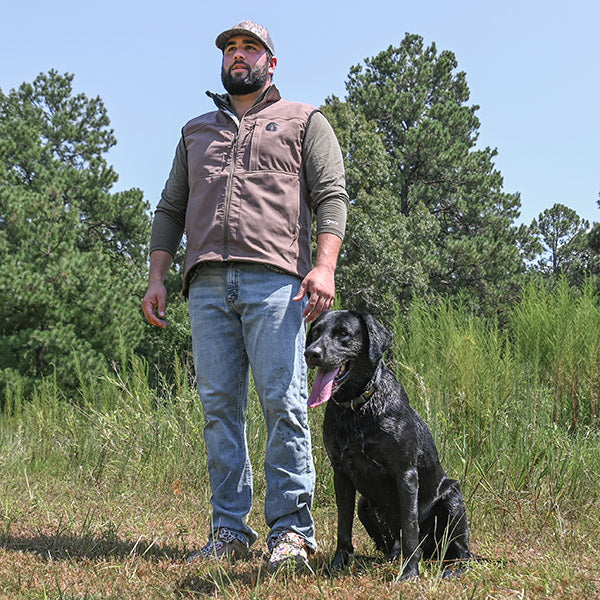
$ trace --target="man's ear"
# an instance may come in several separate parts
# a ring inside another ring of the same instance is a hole
[[[277,59],[274,55],[270,60],[269,63],[268,72],[271,77],[273,76],[275,69],[277,65]]]

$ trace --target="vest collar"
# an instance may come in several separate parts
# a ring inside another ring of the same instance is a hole
[[[224,110],[229,113],[234,113],[230,103],[228,94],[218,94],[210,91],[206,91],[206,95],[212,99],[218,109]],[[274,84],[271,84],[257,100],[253,108],[265,101],[265,103],[275,102],[281,99],[280,92]]]

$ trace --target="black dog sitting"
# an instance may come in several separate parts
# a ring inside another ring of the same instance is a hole
[[[356,491],[360,493],[358,516],[377,547],[391,559],[402,555],[404,563],[402,579],[418,576],[420,558],[443,560],[446,566],[471,558],[466,511],[458,482],[448,478],[440,463],[434,441],[427,425],[412,407],[402,386],[383,362],[383,354],[391,345],[392,334],[369,314],[346,311],[329,311],[321,315],[313,324],[309,333],[305,355],[308,366],[319,368],[308,406],[316,406],[331,399],[326,408],[324,423],[324,442],[334,470],[334,482],[338,514],[337,549],[331,565],[333,569],[345,566],[353,553],[352,530]],[[450,576],[453,572],[447,566],[443,576]]]

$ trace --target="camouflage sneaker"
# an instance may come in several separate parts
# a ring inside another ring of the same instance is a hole
[[[249,546],[240,540],[227,528],[220,528],[212,538],[198,551],[191,553],[186,560],[187,563],[206,560],[212,558],[219,559],[223,558],[233,560],[245,558],[249,552]]]
[[[269,560],[266,568],[269,573],[274,573],[283,568],[291,567],[294,572],[298,573],[309,572],[313,572],[308,562],[308,555],[306,543],[304,538],[298,534],[291,531],[287,531],[280,534],[276,540]]]

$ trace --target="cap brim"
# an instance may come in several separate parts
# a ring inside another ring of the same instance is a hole
[[[262,39],[255,34],[250,31],[246,29],[238,28],[234,28],[223,32],[216,37],[215,43],[218,48],[223,51],[228,40],[232,37],[238,35],[245,35],[250,37],[254,39],[260,43],[264,47],[272,53],[273,53],[273,49],[268,47]]]

